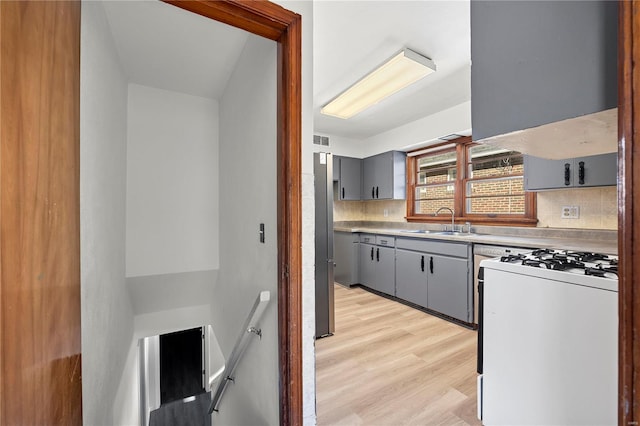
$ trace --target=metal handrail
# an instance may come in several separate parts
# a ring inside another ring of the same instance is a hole
[[[254,334],[261,338],[262,336],[261,329],[258,327],[259,321],[270,299],[270,291],[262,291],[258,296],[246,319],[229,359],[225,364],[223,378],[218,385],[215,392],[210,406],[208,412],[210,414],[214,411],[218,411],[220,401],[226,389],[228,382],[234,380],[233,376],[238,362],[247,348],[250,341],[250,336]]]

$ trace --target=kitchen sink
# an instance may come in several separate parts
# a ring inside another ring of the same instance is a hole
[[[473,233],[464,232],[456,231],[436,231],[431,233],[438,235],[461,236],[472,236],[477,235],[479,234]]]
[[[463,232],[457,231],[453,231],[447,230],[449,231],[427,230],[399,230],[403,233],[420,234],[430,234],[434,235],[453,236],[474,236],[479,234],[473,233]]]

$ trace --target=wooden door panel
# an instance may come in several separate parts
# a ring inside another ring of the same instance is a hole
[[[79,82],[80,2],[0,2],[0,140],[0,293],[1,401],[0,424],[82,424],[79,235]]]

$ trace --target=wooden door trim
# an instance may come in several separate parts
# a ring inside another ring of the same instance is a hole
[[[278,275],[278,299],[280,424],[285,425],[302,425],[302,314],[301,291],[302,287],[301,216],[301,51],[301,16],[267,1],[219,0],[215,1],[197,0],[163,0],[167,3],[278,42],[277,101],[278,140],[277,157]]]
[[[79,2],[0,2],[0,155],[0,424],[53,424],[82,425],[80,254],[79,168],[80,126],[80,38],[81,10]]]
[[[635,143],[640,127],[640,92],[637,88],[640,81],[638,62],[640,58],[640,8],[639,2],[620,1],[618,54],[619,58],[618,131],[619,137],[618,158],[618,247],[620,258],[619,291],[619,388],[618,425],[638,425],[640,406],[640,378],[638,372],[640,365],[640,292],[638,274],[640,262],[640,204],[637,209],[635,201],[640,202],[640,161],[633,162],[634,158],[640,158],[640,145]]]

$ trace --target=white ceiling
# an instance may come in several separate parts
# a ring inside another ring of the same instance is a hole
[[[470,5],[468,0],[430,1],[316,1],[314,1],[314,130],[319,133],[362,139],[379,133],[470,100]],[[320,114],[320,108],[351,85],[405,47],[409,48],[432,59],[436,63],[437,71],[415,84],[395,94],[371,108],[348,120],[344,120]]]
[[[216,99],[221,97],[249,34],[233,27],[211,20],[158,1],[103,1],[104,7],[123,68],[130,82],[183,93]]]
[[[315,0],[314,5],[314,94],[314,132],[363,139],[470,100],[470,23],[469,0],[422,1],[341,1]],[[249,34],[245,32],[158,1],[103,1],[104,6],[122,64],[129,79],[133,83],[217,99],[221,97]],[[438,70],[422,80],[348,120],[320,115],[320,108],[352,84],[405,47],[409,48],[434,60]]]

